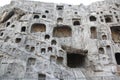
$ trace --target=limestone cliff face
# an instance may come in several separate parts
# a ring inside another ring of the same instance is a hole
[[[80,5],[57,4],[49,3],[37,2],[22,0],[13,0],[10,4],[0,8],[0,80],[30,80],[119,80],[120,68],[120,0],[107,0],[99,2],[95,2],[88,6]]]

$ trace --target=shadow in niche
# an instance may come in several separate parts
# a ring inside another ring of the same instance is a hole
[[[68,67],[73,68],[81,68],[86,66],[87,57],[88,51],[89,50],[77,49],[70,46],[61,45],[63,46],[61,48],[67,52],[66,56],[67,60],[66,58],[67,65]]]
[[[81,54],[69,53],[67,53],[67,66],[71,68],[77,68],[84,67],[85,63],[85,60],[86,56]]]
[[[8,13],[7,14],[1,22],[3,23],[7,21],[15,14],[14,10],[13,10]]]
[[[69,26],[63,25],[65,26],[60,26],[54,27],[53,32],[53,37],[59,37],[57,38],[68,37],[72,37],[72,30]]]
[[[112,37],[112,38],[115,43],[120,43],[120,26],[113,26],[110,28],[111,30],[112,35],[111,33]]]
[[[75,26],[80,25],[80,23],[77,19],[77,21],[74,21],[73,24]]]
[[[117,64],[120,65],[120,53],[115,53],[115,56]]]
[[[38,74],[38,80],[46,80],[46,75],[44,74]]]
[[[36,23],[32,25],[31,29],[31,33],[40,32],[45,32],[46,30],[46,25],[44,24],[38,23]]]
[[[105,21],[106,23],[110,23],[113,22],[113,16],[111,15],[105,15],[104,18],[105,16]]]
[[[96,17],[94,16],[90,16],[90,21],[96,21]]]
[[[92,27],[90,28],[91,34],[91,38],[93,39],[97,39],[97,32],[96,27]]]

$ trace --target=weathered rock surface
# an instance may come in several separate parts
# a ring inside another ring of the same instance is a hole
[[[36,2],[32,1],[22,0],[13,0],[10,4],[0,8],[0,80],[120,80],[119,76],[120,74],[120,0],[107,0],[94,3],[88,6],[80,5],[57,4],[51,3]]]

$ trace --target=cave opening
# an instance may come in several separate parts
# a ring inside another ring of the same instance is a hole
[[[115,56],[117,64],[120,65],[120,53],[115,53]]]
[[[96,27],[92,27],[90,28],[91,34],[91,38],[93,39],[97,39],[97,32]]]
[[[21,41],[21,38],[16,38],[15,42],[18,43],[22,42]]]
[[[73,25],[76,26],[80,25],[80,22],[79,21],[75,21],[74,20]]]
[[[39,15],[34,15],[34,19],[38,19],[39,17]]]
[[[40,32],[45,32],[46,30],[46,25],[44,24],[38,23],[36,23],[32,25],[31,29],[31,33]]]
[[[21,32],[25,32],[26,31],[26,27],[24,25],[21,29]]]
[[[57,64],[63,64],[63,57],[57,57]]]
[[[34,58],[30,57],[29,59],[28,57],[27,65],[35,65],[36,59],[37,58]]]
[[[46,75],[44,74],[38,74],[38,80],[46,80]]]
[[[120,26],[113,26],[109,29],[111,29],[111,33],[112,39],[115,43],[120,43]]]
[[[54,28],[53,31],[53,37],[59,37],[57,38],[67,37],[71,37],[72,35],[72,29],[68,26],[58,26]]]
[[[90,21],[96,21],[96,17],[94,16],[90,16]]]
[[[104,16],[105,18],[105,22],[108,23],[113,22],[113,18],[112,15],[106,15]]]
[[[79,68],[84,66],[85,64],[85,55],[73,53],[67,53],[67,66],[71,68]]]
[[[58,19],[57,17],[57,23],[60,23],[58,22],[62,23],[63,22],[63,18],[59,17]]]

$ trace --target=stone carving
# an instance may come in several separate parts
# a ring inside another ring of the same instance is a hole
[[[41,80],[119,80],[120,70],[120,0],[108,0],[96,2],[91,4],[87,6],[82,5],[77,5],[59,4],[49,3],[37,2],[25,0],[14,0],[9,4],[0,8],[0,80],[5,80],[3,79],[12,80]]]

